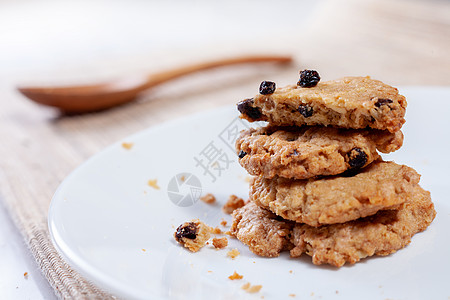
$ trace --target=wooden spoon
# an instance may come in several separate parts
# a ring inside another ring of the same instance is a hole
[[[84,113],[102,110],[126,103],[134,100],[140,92],[179,77],[200,71],[228,65],[265,62],[288,63],[292,61],[292,58],[287,56],[248,56],[201,63],[175,69],[156,73],[146,76],[124,78],[94,85],[90,85],[59,87],[18,87],[19,91],[28,98],[40,104],[56,107],[67,113]]]

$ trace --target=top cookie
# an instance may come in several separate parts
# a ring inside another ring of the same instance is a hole
[[[302,87],[294,85],[276,89],[264,94],[259,94],[253,98],[244,100],[238,103],[238,110],[242,113],[241,117],[251,122],[256,121],[268,121],[271,125],[288,126],[317,125],[359,129],[368,127],[392,132],[396,132],[402,127],[407,104],[405,97],[399,94],[397,89],[382,82],[368,77],[345,77],[334,81],[319,82],[315,87]]]

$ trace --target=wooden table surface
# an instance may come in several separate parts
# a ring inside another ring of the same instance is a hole
[[[145,128],[189,114],[223,105],[230,105],[255,94],[261,80],[270,79],[281,85],[296,82],[299,69],[310,68],[318,70],[324,80],[350,75],[368,75],[393,85],[450,85],[450,1],[389,1],[322,0],[309,7],[307,1],[280,1],[278,8],[266,0],[254,6],[231,1],[235,8],[201,2],[190,13],[210,16],[204,19],[192,15],[193,28],[211,27],[209,31],[188,32],[181,23],[167,24],[156,29],[150,18],[153,4],[140,2],[107,4],[100,1],[58,4],[47,0],[39,5],[26,1],[16,5],[0,3],[0,43],[0,135],[2,142],[0,149],[0,185],[1,199],[41,268],[58,296],[64,298],[83,298],[106,297],[97,288],[86,282],[61,260],[50,241],[47,226],[47,210],[55,189],[68,174],[88,158],[113,142]],[[30,103],[14,90],[16,84],[26,82],[87,82],[176,66],[180,64],[251,53],[292,54],[297,62],[289,67],[257,66],[234,67],[192,76],[150,91],[134,103],[99,113],[66,117],[55,110]],[[181,8],[173,10],[172,21],[184,17],[184,3],[179,1]],[[116,19],[122,13],[129,16],[117,24]],[[143,12],[149,13],[148,19],[141,20]],[[172,11],[168,5],[161,10]],[[93,25],[100,27],[99,34]]]

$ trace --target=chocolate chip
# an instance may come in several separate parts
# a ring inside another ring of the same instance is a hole
[[[239,158],[241,159],[248,154],[244,151],[242,150],[241,150],[238,155]]]
[[[391,99],[379,98],[375,104],[375,106],[379,108],[380,107],[383,105],[388,105],[389,103],[393,103],[393,101]]]
[[[259,88],[259,93],[263,95],[266,95],[274,93],[276,86],[275,82],[267,81],[262,81]]]
[[[187,223],[185,223],[179,226],[176,231],[175,237],[177,241],[179,241],[183,238],[191,239],[195,239],[197,235],[197,227],[195,223],[191,222]]]
[[[318,72],[314,70],[304,70],[300,72],[300,78],[298,82],[297,83],[298,86],[307,88],[316,86],[319,81],[320,81],[320,77]]]
[[[351,168],[360,168],[364,166],[367,162],[367,156],[365,152],[362,149],[358,148],[354,148],[349,152],[347,153],[348,159],[349,157],[349,162],[348,162]]]
[[[239,112],[249,117],[250,119],[257,120],[261,118],[262,114],[259,108],[255,107],[252,106],[254,102],[254,98],[251,98],[240,101],[237,105],[237,108]]]
[[[312,107],[306,104],[302,104],[298,107],[297,111],[301,113],[305,118],[311,117],[313,115],[313,111],[314,112]]]

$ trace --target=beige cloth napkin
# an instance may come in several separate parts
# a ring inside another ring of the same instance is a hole
[[[297,36],[292,36],[283,47],[287,53],[292,53],[298,60],[297,65],[283,69],[256,67],[237,67],[184,79],[147,94],[138,102],[100,113],[68,117],[60,117],[56,111],[34,105],[15,92],[12,84],[0,85],[0,134],[2,145],[0,149],[0,191],[3,202],[25,240],[43,273],[59,297],[65,299],[107,299],[112,297],[80,276],[60,257],[51,243],[47,226],[47,212],[52,195],[58,186],[67,175],[89,157],[114,142],[147,127],[188,114],[227,104],[233,104],[244,97],[252,96],[256,91],[260,81],[269,78],[283,84],[296,82],[298,69],[309,67],[319,70],[324,79],[331,79],[345,75],[368,75],[392,84],[450,85],[450,42],[448,38],[450,23],[446,16],[450,15],[450,3],[442,1],[348,1],[328,1],[319,9],[307,28],[302,29]],[[199,60],[203,57],[217,57],[220,52],[211,48],[179,57],[179,61]],[[262,44],[245,49],[247,53],[262,50]],[[152,61],[151,57],[142,57],[143,60]]]

